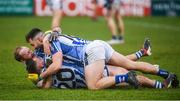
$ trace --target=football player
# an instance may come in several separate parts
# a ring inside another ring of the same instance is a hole
[[[107,42],[107,43],[112,44],[117,44],[124,43],[124,23],[122,17],[120,13],[121,0],[105,0],[105,4],[104,7],[106,8],[107,12],[105,16],[108,26],[112,35],[112,39],[108,41]],[[116,23],[115,21],[117,21],[117,25]]]

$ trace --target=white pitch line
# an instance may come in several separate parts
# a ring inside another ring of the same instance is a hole
[[[143,22],[131,21],[127,21],[126,24],[135,25],[136,26],[140,26],[148,28],[152,28],[161,29],[172,30],[176,31],[180,31],[180,27],[171,25],[161,24],[155,23]]]

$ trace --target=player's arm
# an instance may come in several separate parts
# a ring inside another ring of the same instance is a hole
[[[59,41],[53,41],[51,44],[50,50],[52,55],[52,64],[49,66],[48,66],[47,70],[40,74],[40,78],[45,78],[52,75],[53,74],[57,73],[60,69],[62,65],[63,54],[62,53],[61,46]]]
[[[46,71],[42,72],[40,75],[40,79],[45,78],[54,74],[58,72],[60,69],[62,65],[62,52],[56,52],[52,57],[52,64],[48,67]]]
[[[60,26],[59,28],[59,24],[62,18],[62,10],[58,9],[57,10],[53,10],[53,14],[52,25],[52,30],[55,31],[61,31]]]

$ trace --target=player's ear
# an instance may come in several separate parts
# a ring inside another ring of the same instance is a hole
[[[43,42],[43,37],[38,37],[37,40],[41,42]]]
[[[33,41],[34,40],[30,38],[29,41],[29,43]]]
[[[42,41],[40,37],[37,37],[37,41],[43,42]]]

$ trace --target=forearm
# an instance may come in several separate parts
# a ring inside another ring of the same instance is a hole
[[[55,27],[59,27],[60,24],[59,24],[61,20],[62,15],[62,11],[60,10],[56,10],[52,13],[55,13],[53,14],[52,27],[52,31]]]

